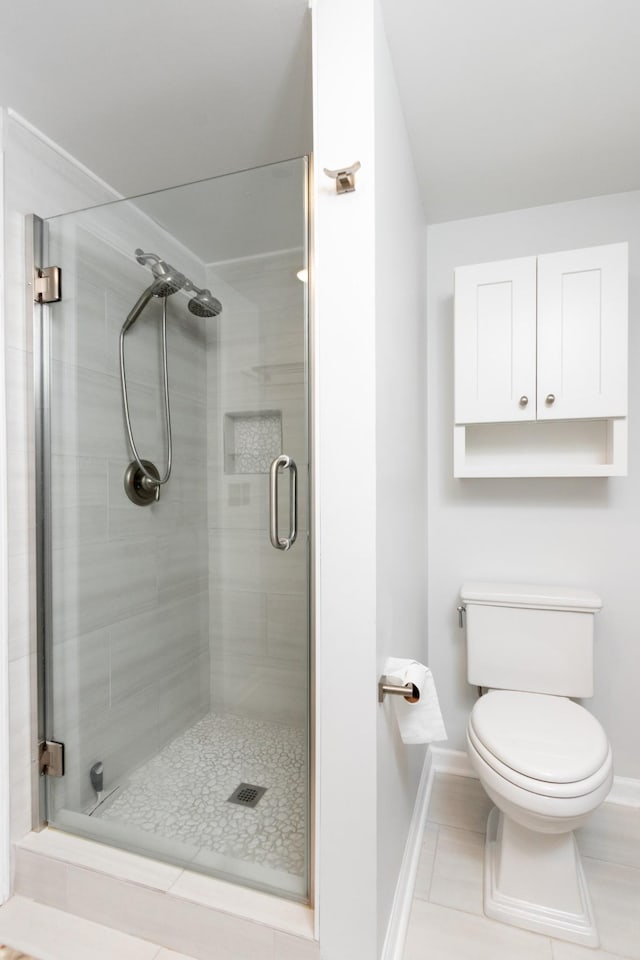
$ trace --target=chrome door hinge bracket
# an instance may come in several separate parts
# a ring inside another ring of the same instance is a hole
[[[64,744],[59,742],[51,741],[41,741],[39,744],[39,768],[41,774],[53,777],[62,777],[64,774]]]
[[[61,268],[56,266],[46,268],[36,269],[34,279],[34,302],[41,303],[49,303],[58,302],[62,299],[61,286]]]

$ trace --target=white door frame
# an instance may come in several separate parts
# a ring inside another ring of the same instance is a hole
[[[8,600],[7,480],[8,468],[7,456],[5,366],[6,361],[4,335],[5,323],[5,289],[4,268],[5,260],[4,183],[4,159],[2,129],[2,115],[0,112],[0,904],[6,901],[10,894],[10,797],[9,682]]]

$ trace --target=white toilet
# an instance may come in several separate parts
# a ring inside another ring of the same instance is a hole
[[[484,872],[484,909],[488,916],[507,923],[588,946],[598,946],[598,937],[583,869],[573,833],[606,798],[613,781],[612,751],[601,725],[586,709],[569,699],[593,696],[593,621],[602,604],[597,594],[577,589],[469,581],[459,592],[466,614],[468,682],[488,690],[475,704],[467,726],[467,744],[470,760],[486,792],[496,805],[488,819]]]

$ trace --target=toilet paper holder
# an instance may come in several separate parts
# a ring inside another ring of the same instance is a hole
[[[418,702],[420,698],[420,692],[417,686],[412,683],[405,685],[400,685],[387,683],[387,677],[383,676],[379,678],[378,687],[378,702],[382,703],[387,694],[403,696],[408,702],[413,703]]]

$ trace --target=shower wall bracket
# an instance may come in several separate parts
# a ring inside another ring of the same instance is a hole
[[[51,303],[61,301],[62,297],[61,287],[62,279],[62,272],[60,267],[56,266],[52,266],[35,270],[33,290],[35,303]]]
[[[356,188],[355,183],[355,174],[361,167],[360,161],[357,161],[350,166],[335,170],[324,168],[324,172],[326,176],[336,181],[336,191],[338,194],[354,192]]]

